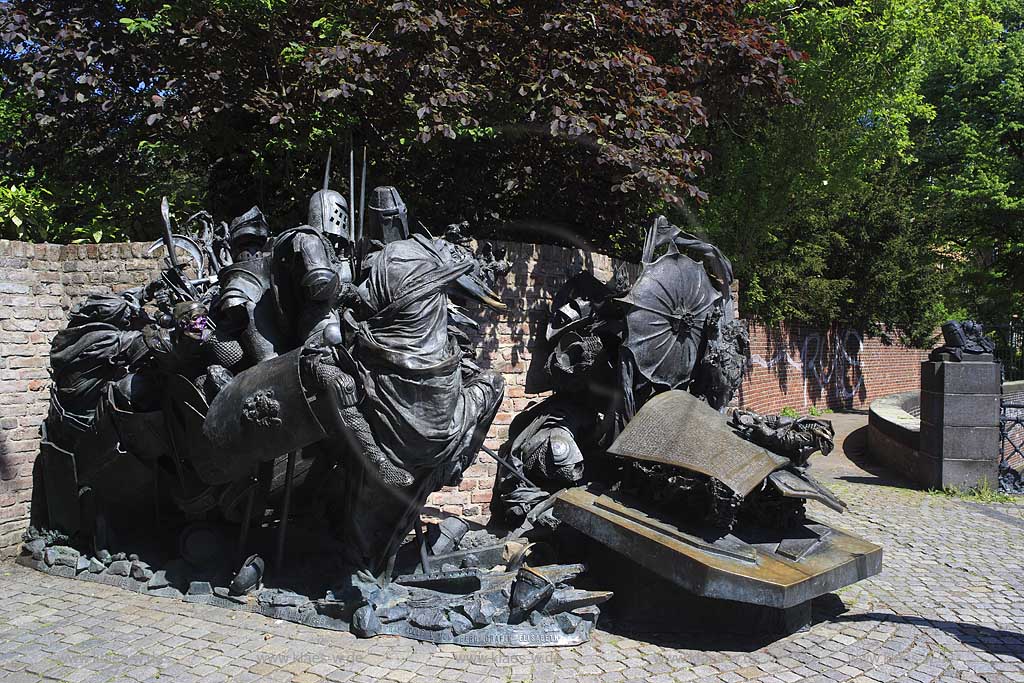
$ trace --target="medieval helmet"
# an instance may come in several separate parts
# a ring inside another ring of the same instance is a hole
[[[244,237],[252,237],[264,240],[268,238],[270,233],[268,224],[262,212],[257,206],[252,206],[248,211],[232,220],[229,226],[229,239],[233,243]]]
[[[313,194],[310,200],[308,215],[308,225],[326,234],[338,236],[349,241],[349,209],[347,201],[339,192],[328,189],[322,189]]]
[[[369,238],[386,244],[395,241],[409,238],[408,214],[407,209],[396,188],[391,186],[381,186],[373,189],[367,206],[366,227],[366,234]]]
[[[173,309],[173,315],[176,320],[184,320],[199,316],[204,316],[208,314],[208,309],[202,302],[196,301],[184,301],[176,303]]]
[[[202,303],[197,301],[183,301],[175,304],[172,312],[175,326],[185,334],[196,339],[201,339],[208,335],[210,330],[208,316],[209,312],[207,307]]]

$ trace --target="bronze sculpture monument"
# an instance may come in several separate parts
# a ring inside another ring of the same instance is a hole
[[[457,224],[443,238],[411,231],[407,211],[396,187],[377,187],[359,204],[328,188],[329,173],[310,201],[307,223],[275,233],[257,206],[226,224],[196,213],[174,231],[168,205],[162,207],[167,268],[150,284],[118,294],[94,295],[76,307],[53,342],[51,404],[35,469],[32,517],[20,562],[44,571],[371,636],[389,634],[470,645],[531,646],[585,642],[614,586],[573,587],[586,568],[578,556],[624,555],[689,594],[779,610],[791,628],[807,624],[811,598],[879,571],[880,549],[806,517],[808,498],[842,511],[844,504],[806,473],[809,454],[831,450],[832,426],[822,420],[788,420],[739,411],[724,415],[747,364],[746,330],[732,313],[732,265],[718,249],[658,219],[648,234],[639,275],[631,285],[623,271],[607,284],[581,272],[555,297],[536,374],[551,395],[518,415],[500,452],[494,520],[475,530],[455,516],[424,528],[420,518],[428,495],[459,480],[479,452],[505,392],[501,375],[479,368],[472,345],[477,325],[465,303],[504,309],[495,288],[510,268],[502,251],[483,244],[473,253]]]

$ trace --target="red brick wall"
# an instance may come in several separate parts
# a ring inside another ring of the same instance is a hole
[[[752,365],[733,403],[761,412],[776,413],[787,407],[805,415],[812,408],[838,410],[866,410],[871,401],[887,395],[920,389],[920,361],[926,359],[928,351],[908,347],[843,326],[824,329],[796,326],[768,326],[757,323],[749,323]]]
[[[31,489],[31,468],[38,446],[38,425],[46,410],[47,392],[47,353],[51,334],[63,325],[61,272],[58,260],[59,246],[0,243],[0,380],[0,548],[8,548],[16,543],[27,519]]]
[[[67,310],[89,292],[119,290],[146,283],[158,272],[159,262],[143,255],[142,243],[90,245],[36,245],[0,240],[0,553],[13,552],[27,523],[31,490],[31,467],[38,449],[38,427],[46,412],[48,397],[48,351],[53,334],[64,325]],[[752,325],[751,334],[755,365],[737,400],[744,405],[763,412],[780,410],[787,405],[805,413],[810,405],[861,408],[876,397],[917,387],[919,361],[925,352],[883,345],[878,339],[829,334],[807,329],[772,329]],[[542,334],[549,302],[570,274],[590,268],[600,280],[612,276],[613,259],[579,249],[508,243],[508,258],[514,267],[501,293],[510,310],[502,314],[484,313],[479,340],[480,364],[502,373],[507,383],[506,398],[489,433],[487,445],[496,449],[507,436],[508,426],[515,414],[538,396],[525,393],[525,378],[536,339]],[[482,521],[488,516],[495,462],[483,454],[467,471],[461,486],[436,493],[428,503],[445,512],[460,514]],[[847,354],[834,354],[836,339],[846,340]]]

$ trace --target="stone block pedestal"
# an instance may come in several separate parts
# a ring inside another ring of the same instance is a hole
[[[986,485],[992,488],[998,488],[1000,389],[1000,368],[988,353],[975,356],[965,356],[962,362],[942,355],[939,360],[923,362],[921,366],[920,437],[920,457],[917,478],[925,487],[966,489]]]

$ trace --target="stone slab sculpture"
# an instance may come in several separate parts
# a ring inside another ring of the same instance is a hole
[[[881,547],[801,515],[805,500],[815,500],[841,513],[846,505],[790,458],[769,452],[739,435],[717,412],[688,392],[670,391],[652,398],[633,418],[608,452],[621,458],[715,478],[741,499],[735,524],[716,529],[695,516],[680,514],[671,506],[651,504],[644,498],[658,488],[646,487],[633,492],[597,482],[559,492],[552,511],[554,517],[618,553],[629,558],[692,595],[782,611],[778,620],[793,629],[809,625],[811,600],[878,573],[881,569]],[[758,508],[772,505],[788,509],[790,513],[757,519]],[[749,496],[757,487],[762,489],[758,497]]]

